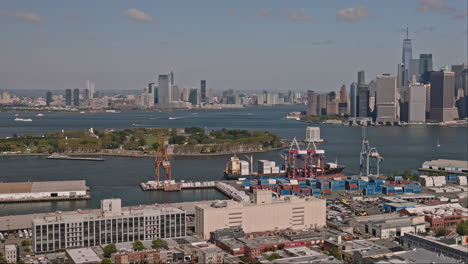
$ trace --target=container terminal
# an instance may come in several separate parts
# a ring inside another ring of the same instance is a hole
[[[53,181],[31,182],[14,182],[0,183],[0,203],[10,203],[27,202],[46,201],[69,200],[85,200],[90,199],[89,188],[86,184],[85,180],[78,180],[76,181]]]

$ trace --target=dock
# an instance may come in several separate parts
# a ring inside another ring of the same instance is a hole
[[[104,161],[104,159],[103,158],[91,157],[84,157],[74,156],[62,155],[57,153],[53,153],[53,154],[47,157],[47,159],[66,160],[73,160],[92,161]]]
[[[235,187],[236,181],[215,181],[193,182],[179,182],[171,181],[167,182],[148,181],[148,182],[139,184],[143,191],[181,191],[191,189],[215,189],[223,193],[232,199],[237,201],[241,201],[246,202],[250,200],[249,196],[245,194],[245,192]]]

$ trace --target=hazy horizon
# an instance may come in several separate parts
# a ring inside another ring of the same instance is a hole
[[[70,88],[83,88],[87,79],[96,83],[96,90],[142,90],[148,82],[156,81],[157,75],[174,71],[176,83],[182,87],[199,87],[200,79],[207,79],[207,87],[219,92],[226,89],[283,91],[290,90],[304,91],[310,89],[320,92],[335,90],[356,80],[357,70],[365,70],[367,82],[380,73],[395,73],[401,56],[404,34],[401,29],[408,26],[413,43],[413,58],[419,58],[419,53],[433,53],[435,70],[444,65],[460,64],[467,61],[467,2],[463,0],[405,0],[383,1],[366,0],[294,1],[241,1],[229,2],[210,0],[187,2],[163,1],[86,1],[66,2],[55,0],[38,1],[8,1],[0,4],[0,31],[2,38],[0,49],[0,90],[34,89],[59,90]]]

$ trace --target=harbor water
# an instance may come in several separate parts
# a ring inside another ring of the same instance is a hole
[[[48,160],[44,157],[30,156],[0,157],[0,181],[7,182],[22,181],[72,180],[85,179],[91,190],[92,199],[87,201],[69,201],[11,204],[0,204],[0,215],[19,214],[60,210],[61,211],[99,207],[102,198],[121,198],[123,205],[132,205],[218,199],[228,199],[223,194],[213,189],[191,190],[171,193],[154,191],[145,193],[139,188],[139,183],[152,179],[154,170],[154,159],[147,158],[106,157],[104,162],[62,160]],[[22,118],[32,118],[33,122],[14,122],[15,113],[0,113],[0,137],[6,137],[15,134],[31,134],[40,135],[50,131],[90,128],[98,129],[111,128],[119,129],[137,127],[205,127],[210,130],[221,129],[246,129],[268,131],[275,133],[286,139],[298,138],[303,140],[307,123],[284,119],[287,113],[293,111],[304,110],[306,106],[283,106],[281,107],[260,107],[231,110],[205,111],[179,111],[163,113],[145,112],[100,113],[94,114],[64,113],[43,113],[44,117],[35,117],[36,113],[16,113]],[[418,126],[406,126],[402,127],[367,127],[367,136],[372,146],[377,148],[385,160],[381,165],[381,173],[401,172],[407,169],[417,169],[424,161],[439,158],[467,160],[467,128],[460,127]],[[353,174],[359,172],[359,157],[362,129],[358,127],[341,126],[320,124],[322,137],[326,141],[318,146],[326,151],[326,160],[346,166],[345,174]],[[173,175],[176,180],[198,181],[223,179],[223,169],[229,157],[228,155],[216,156],[172,157]],[[254,154],[254,160],[262,159],[273,160],[281,163],[281,150]]]

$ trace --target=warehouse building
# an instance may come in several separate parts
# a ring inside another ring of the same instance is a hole
[[[32,243],[35,252],[47,252],[79,247],[89,247],[111,243],[131,242],[137,240],[152,240],[158,238],[178,238],[186,236],[186,228],[185,211],[177,208],[169,207],[147,206],[129,207],[122,211],[120,199],[109,199],[101,201],[101,211],[97,212],[93,211],[79,211],[64,213],[53,213],[32,220],[32,230],[33,234]]]
[[[462,261],[462,262],[468,260],[468,251],[466,247],[461,245],[451,245],[443,243],[434,239],[435,238],[421,236],[407,233],[402,238],[403,245],[409,248],[423,248],[436,253]]]
[[[468,161],[460,160],[459,160],[458,160],[436,159],[438,160],[433,160],[424,162],[422,166],[422,170],[437,171],[444,171],[451,172],[468,174]]]
[[[425,220],[424,216],[407,216],[396,213],[390,214],[384,214],[371,216],[367,216],[357,217],[351,220],[353,222],[353,226],[360,231],[382,239],[395,237],[396,236],[401,236],[407,233],[420,233],[425,232]]]
[[[88,188],[84,180],[80,180],[76,181],[54,181],[32,182],[16,182],[0,183],[0,201],[15,201],[40,199],[71,198],[86,197]]]
[[[430,227],[432,231],[436,231],[443,228],[446,229],[455,229],[457,225],[463,221],[468,220],[468,209],[463,207],[459,204],[443,204],[428,206],[421,206],[413,208],[409,208],[403,209],[399,211],[400,213],[412,216],[424,216],[426,222],[428,222]]]
[[[326,225],[326,201],[312,197],[303,198],[295,197],[285,197],[273,199],[271,190],[254,190],[254,199],[252,203],[246,203],[231,201],[216,202],[210,205],[200,205],[195,207],[195,232],[207,240],[210,236],[210,232],[231,227],[242,227],[245,233],[259,232],[290,229],[296,230],[320,228]]]

